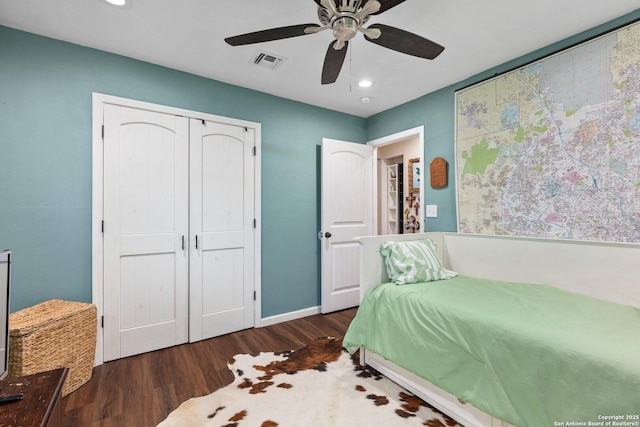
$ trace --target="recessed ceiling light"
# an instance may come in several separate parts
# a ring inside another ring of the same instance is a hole
[[[364,97],[360,98],[361,102],[364,103],[370,103],[372,99],[370,98],[372,97]]]
[[[133,0],[102,0],[106,3],[113,6],[121,8],[126,8],[131,6],[131,1]]]
[[[361,80],[358,82],[358,86],[362,88],[367,88],[371,86],[372,84],[373,83],[369,80]]]

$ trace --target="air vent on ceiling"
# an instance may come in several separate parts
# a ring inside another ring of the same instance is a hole
[[[280,66],[286,59],[286,58],[273,54],[263,51],[258,50],[253,58],[252,63],[258,66],[272,70],[274,70]]]

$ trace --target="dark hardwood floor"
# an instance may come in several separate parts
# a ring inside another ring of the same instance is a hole
[[[233,377],[226,364],[235,354],[268,351],[281,351],[299,348],[322,336],[343,337],[356,312],[355,308],[325,315],[315,315],[262,328],[251,329],[191,344],[187,344],[106,363],[95,368],[90,381],[62,400],[63,427],[144,427],[155,426],[184,401],[190,398],[208,394],[232,382]]]

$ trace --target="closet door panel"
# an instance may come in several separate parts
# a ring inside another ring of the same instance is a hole
[[[244,129],[217,125],[219,134],[213,133],[202,137],[202,147],[203,175],[202,180],[203,190],[202,194],[203,214],[202,223],[203,231],[210,233],[227,233],[235,231],[242,232],[244,227],[244,144]]]
[[[244,257],[244,251],[241,247],[232,249],[214,250],[206,251],[203,256],[203,291],[202,295],[203,313],[203,337],[211,337],[226,334],[230,330],[244,329],[243,317],[244,313],[243,277]]]
[[[210,122],[204,122],[192,119],[190,128],[191,148],[191,200],[190,233],[193,240],[198,239],[198,247],[192,246],[190,270],[190,340],[195,341],[232,332],[253,326],[253,291],[254,287],[253,268],[254,235],[253,230],[254,195],[253,158],[253,132],[242,127]]]
[[[171,115],[113,105],[105,105],[104,116],[105,133],[104,142],[104,359],[106,361],[183,343],[188,340],[188,252],[182,249],[182,239],[188,232],[188,119]]]

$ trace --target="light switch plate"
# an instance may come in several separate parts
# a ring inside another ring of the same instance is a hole
[[[437,205],[426,205],[426,217],[432,218],[436,218],[437,216]]]

